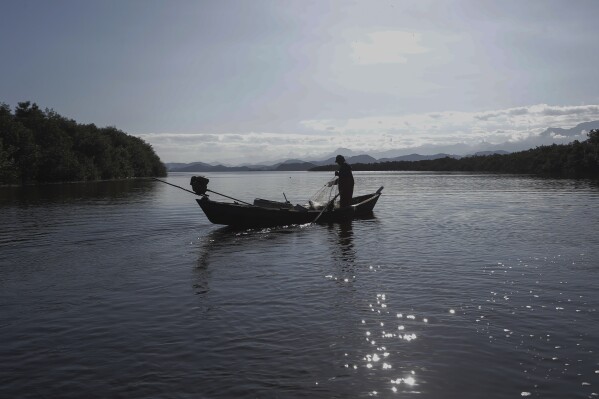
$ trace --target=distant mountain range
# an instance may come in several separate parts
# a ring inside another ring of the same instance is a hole
[[[168,170],[174,172],[224,172],[247,171],[306,171],[317,166],[331,165],[335,163],[335,156],[324,160],[308,162],[296,159],[292,159],[271,165],[249,165],[229,167],[220,164],[214,165],[200,162],[196,162],[188,164],[180,163],[167,163],[166,165]],[[460,158],[460,156],[441,153],[437,154],[429,155],[410,154],[393,158],[384,158],[378,159],[366,154],[346,157],[346,161],[350,164],[360,163],[364,164],[380,162],[403,161],[409,161],[430,160],[447,157]],[[473,155],[488,155],[492,153],[508,153],[505,151],[498,151],[496,152],[487,152]]]
[[[226,172],[249,171],[306,171],[314,167],[334,164],[336,154],[343,154],[349,164],[360,163],[364,164],[380,162],[433,160],[446,157],[459,158],[466,156],[474,156],[498,154],[506,154],[543,145],[549,145],[553,143],[563,144],[571,142],[575,139],[584,140],[583,133],[595,129],[599,129],[599,121],[583,122],[570,129],[556,128],[548,128],[539,135],[517,144],[509,142],[498,145],[485,143],[475,146],[468,146],[464,144],[457,144],[446,146],[424,146],[410,149],[411,151],[426,152],[435,152],[434,150],[443,150],[430,155],[421,155],[405,149],[391,149],[370,154],[361,154],[345,148],[339,148],[324,159],[319,160],[311,159],[302,160],[298,159],[290,159],[272,164],[248,164],[237,166],[227,166],[220,164],[210,164],[201,162],[185,163],[166,163],[167,170],[173,172]],[[467,155],[455,155],[461,153]]]

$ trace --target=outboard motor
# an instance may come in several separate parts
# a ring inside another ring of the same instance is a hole
[[[205,195],[206,192],[209,179],[206,178],[202,176],[192,176],[191,179],[190,185],[191,185],[194,192],[199,195]]]

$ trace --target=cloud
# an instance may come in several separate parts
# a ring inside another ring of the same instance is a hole
[[[574,115],[595,114],[599,113],[599,105],[575,106],[561,106],[563,107],[555,106],[550,106],[544,105],[540,112],[544,115],[551,116],[563,116]]]
[[[599,120],[599,105],[559,106],[537,104],[531,106],[474,112],[451,111],[393,116],[378,116],[342,119],[315,119],[302,121],[297,133],[259,132],[213,134],[209,133],[152,133],[139,136],[151,144],[163,160],[187,162],[197,161],[238,163],[277,160],[288,158],[316,158],[339,147],[366,152],[380,152],[394,148],[410,149],[460,145],[464,148],[470,148],[474,146],[500,144],[512,151],[547,144],[549,139],[557,143],[575,139],[584,140],[584,135],[564,137],[558,135],[540,136],[548,127],[571,128],[582,122]]]
[[[474,136],[491,134],[518,137],[523,133],[530,134],[537,134],[551,126],[558,127],[572,127],[581,122],[593,120],[599,120],[599,105],[563,106],[550,106],[543,103],[531,106],[479,112],[462,112],[452,111],[394,116],[382,116],[358,118],[353,118],[342,120],[308,120],[301,122],[304,126],[315,131],[323,131],[325,127],[334,126],[336,131],[347,136],[354,135],[390,133],[401,136],[423,137],[431,133],[440,140],[444,138],[453,139],[457,137],[470,138]]]
[[[190,162],[194,161],[235,163],[264,161],[280,159],[287,157],[302,157],[312,155],[322,154],[342,145],[343,141],[340,137],[336,138],[324,137],[319,134],[298,134],[259,132],[249,132],[244,134],[234,133],[215,134],[195,133],[151,133],[137,135],[149,143],[150,143],[164,161]]]
[[[514,108],[509,110],[509,114],[512,115],[524,115],[528,114],[529,110],[527,108],[523,107],[519,108]]]
[[[359,64],[388,64],[407,63],[407,55],[419,54],[427,52],[429,50],[420,44],[421,36],[419,33],[399,31],[380,31],[367,34],[367,39],[351,43],[352,51],[352,59]]]
[[[416,149],[462,144],[464,149],[478,146],[505,145],[507,149],[514,151],[546,144],[568,142],[574,139],[583,140],[587,138],[584,134],[569,137],[551,136],[547,138],[539,135],[550,127],[572,128],[582,122],[599,120],[599,105],[563,106],[551,106],[543,103],[530,106],[477,112],[462,112],[452,111],[383,117],[379,116],[341,120],[310,120],[302,122],[304,126],[315,131],[321,131],[324,126],[336,126],[336,132],[346,140],[344,147],[374,151],[381,151],[393,148],[409,148]]]

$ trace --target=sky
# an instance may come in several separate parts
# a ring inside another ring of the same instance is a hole
[[[478,149],[481,143],[523,145],[531,142],[548,127],[570,128],[582,122],[599,120],[599,0],[410,1],[242,0],[187,1],[124,0],[0,0],[0,101],[14,107],[21,101],[31,101],[81,123],[115,127],[150,143],[164,162],[253,163],[292,158],[311,159],[344,148],[360,153],[377,153],[402,148],[408,153],[455,144]]]

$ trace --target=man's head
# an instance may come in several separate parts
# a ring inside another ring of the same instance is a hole
[[[345,158],[341,155],[337,155],[335,161],[336,163],[340,164],[345,162]]]

